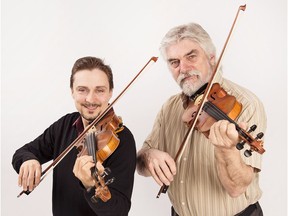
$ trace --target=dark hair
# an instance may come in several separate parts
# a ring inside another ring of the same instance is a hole
[[[75,62],[73,66],[72,71],[70,78],[70,88],[73,88],[74,76],[78,71],[83,70],[89,70],[98,69],[102,71],[107,75],[109,84],[109,89],[111,90],[114,88],[113,77],[112,71],[109,65],[105,65],[102,59],[96,58],[97,57],[86,56],[88,57],[83,57],[79,59]]]

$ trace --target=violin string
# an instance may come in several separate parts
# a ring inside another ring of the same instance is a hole
[[[215,105],[211,102],[209,101],[205,103],[203,107],[203,110],[217,120],[217,121],[220,120],[224,119],[229,121],[229,122],[234,124],[236,128],[236,129],[243,138],[244,136],[246,140],[251,143],[252,141],[250,137],[248,136],[247,135],[239,125],[226,114]]]

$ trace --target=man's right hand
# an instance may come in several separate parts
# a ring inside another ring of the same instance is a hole
[[[18,183],[19,187],[23,187],[23,190],[26,191],[28,190],[31,191],[40,183],[40,180],[42,169],[40,164],[38,160],[32,159],[33,160],[28,160],[23,163],[20,168],[18,179]]]
[[[141,173],[141,169],[143,168],[149,171],[151,175],[157,183],[161,186],[164,184],[169,186],[172,181],[173,181],[173,177],[176,173],[176,164],[174,160],[168,153],[161,151],[157,149],[144,149],[139,151],[138,157],[142,159],[139,160],[143,160],[144,164],[145,167],[140,167],[142,165],[138,164],[138,171],[140,173]]]

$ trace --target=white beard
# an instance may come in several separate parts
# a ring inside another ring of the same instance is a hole
[[[189,96],[193,95],[196,91],[206,83],[208,82],[211,76],[211,71],[209,71],[208,75],[205,79],[203,76],[201,72],[197,70],[193,70],[186,73],[180,73],[180,74],[177,79],[177,82],[180,87],[185,95]],[[183,79],[187,78],[192,76],[196,76],[197,78],[198,79],[194,82],[192,84],[190,80],[185,80]]]

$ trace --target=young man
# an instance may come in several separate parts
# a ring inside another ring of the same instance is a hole
[[[138,152],[137,165],[138,173],[145,176],[152,176],[160,186],[164,184],[169,186],[168,193],[172,206],[172,215],[191,216],[222,216],[245,215],[262,215],[262,210],[258,203],[262,193],[259,187],[259,172],[261,168],[261,154],[255,153],[250,157],[245,157],[242,151],[236,150],[236,145],[239,141],[239,136],[234,124],[230,123],[226,120],[217,121],[211,126],[209,135],[194,130],[180,160],[176,163],[174,159],[188,129],[185,123],[190,122],[192,113],[187,118],[187,105],[194,103],[192,95],[208,82],[217,62],[215,48],[209,35],[200,25],[193,23],[172,28],[166,35],[162,41],[160,49],[164,58],[173,77],[182,90],[182,93],[172,96],[163,106],[156,118],[152,131],[144,143],[142,149]],[[257,124],[257,132],[265,132],[266,126],[266,116],[262,104],[254,94],[234,83],[223,78],[221,72],[215,76],[215,80],[223,89],[231,95],[235,96],[237,101],[242,104],[242,110],[236,121],[243,127]]]
[[[77,60],[73,66],[70,81],[71,92],[78,112],[70,113],[62,117],[45,130],[42,134],[33,141],[23,146],[15,152],[12,163],[15,170],[19,173],[18,182],[24,191],[28,190],[32,191],[39,183],[42,170],[41,165],[49,161],[54,159],[69,146],[88,125],[107,108],[113,92],[113,75],[110,67],[104,63],[101,59],[93,57],[85,57]],[[95,188],[96,180],[91,171],[95,166],[96,162],[91,155],[87,155],[77,156],[79,152],[76,148],[72,149],[56,167],[53,171],[53,216],[73,215],[77,216],[81,215],[90,216],[113,215],[117,216],[122,215],[128,215],[131,205],[131,198],[134,180],[134,174],[136,166],[136,148],[134,138],[129,129],[125,126],[121,126],[121,131],[116,134],[117,138],[120,142],[116,150],[102,163],[103,167],[110,167],[111,173],[107,178],[115,178],[114,182],[107,186],[112,196],[107,202],[103,202],[101,198],[97,198],[96,202],[91,199],[95,194]],[[102,140],[98,140],[99,142],[94,141],[95,148],[101,149],[97,144]],[[97,141],[98,130],[95,135]]]

